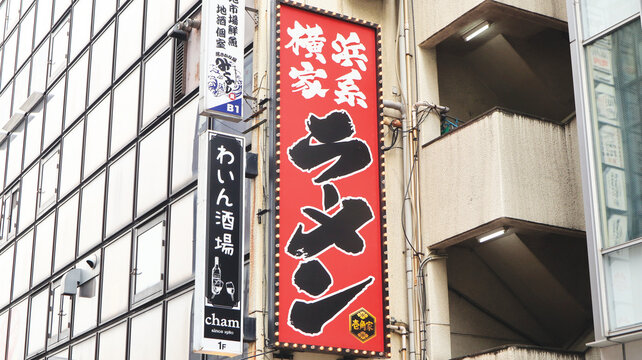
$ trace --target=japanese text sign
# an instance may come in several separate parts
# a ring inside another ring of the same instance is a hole
[[[203,0],[202,11],[202,19],[200,86],[201,114],[227,120],[237,121],[241,120],[242,116],[244,49],[244,15],[245,9],[244,0]]]
[[[199,169],[197,205],[197,224],[196,285],[194,313],[194,352],[225,355],[241,354],[243,349],[242,336],[243,319],[242,306],[243,301],[242,296],[243,239],[244,163],[244,138],[211,131],[202,134],[199,140]]]
[[[373,24],[344,17],[283,1],[278,6],[277,74],[279,102],[277,106],[277,158],[278,170],[276,232],[277,253],[276,274],[276,308],[277,346],[299,350],[308,350],[381,357],[388,353],[386,295],[387,288],[384,228],[381,173],[383,168],[381,146],[378,27]]]

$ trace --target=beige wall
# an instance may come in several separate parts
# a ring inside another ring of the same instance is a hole
[[[500,111],[491,114],[444,137],[427,146],[422,153],[422,190],[423,224],[428,241],[431,245],[475,228],[497,218],[508,217],[565,228],[583,230],[584,222],[577,152],[575,125],[562,126]]]

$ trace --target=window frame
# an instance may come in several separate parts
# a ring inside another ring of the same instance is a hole
[[[50,154],[46,156],[41,159],[38,191],[37,210],[38,215],[50,208],[56,201],[58,196],[60,171],[60,148],[55,148]],[[43,200],[42,196],[43,192],[43,181],[45,173],[44,170],[46,165],[53,160],[57,160],[55,167],[57,173],[55,181],[55,185],[53,188],[53,193],[43,204]]]
[[[73,308],[70,303],[69,313],[67,314],[68,323],[67,328],[63,331],[56,330],[55,334],[56,338],[53,337],[54,332],[52,328],[54,324],[54,316],[58,316],[58,322],[57,322],[59,329],[62,329],[62,322],[64,315],[63,310],[65,306],[65,301],[60,300],[58,309],[54,308],[56,303],[55,299],[56,293],[56,289],[62,288],[62,277],[60,277],[50,283],[49,292],[50,292],[47,331],[46,348],[49,350],[57,345],[70,339],[71,331],[71,324],[73,324]],[[65,299],[66,296],[61,293],[59,295],[61,299]],[[71,299],[66,299],[67,301],[71,302]]]
[[[136,306],[161,294],[163,291],[166,278],[166,268],[167,232],[168,227],[167,220],[167,215],[163,209],[162,213],[154,215],[150,219],[134,229],[133,233],[132,258],[130,263],[131,269],[130,275],[131,275],[130,283],[131,289],[131,305]],[[139,237],[160,224],[163,230],[161,239],[160,262],[160,275],[158,281],[152,285],[136,293],[137,276],[143,273],[138,273],[138,263],[139,241]]]

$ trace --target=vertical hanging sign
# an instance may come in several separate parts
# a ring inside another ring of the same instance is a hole
[[[389,357],[389,340],[386,336],[386,326],[389,317],[387,309],[387,271],[383,189],[383,172],[380,58],[380,28],[374,24],[287,1],[280,1],[277,7],[277,152],[276,243],[275,298],[276,346],[298,351],[315,351],[339,353],[349,356]]]
[[[237,355],[243,352],[242,328],[243,328],[242,298],[243,240],[244,165],[244,138],[212,131],[202,133],[199,139],[199,165],[197,203],[196,276],[193,328],[193,348],[195,352],[222,355]]]
[[[200,107],[201,115],[239,122],[242,118],[244,47],[244,15],[245,9],[244,0],[203,0],[202,11],[202,26],[200,72]]]

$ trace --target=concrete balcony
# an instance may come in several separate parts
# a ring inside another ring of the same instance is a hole
[[[472,355],[465,356],[453,359],[451,360],[585,360],[584,353],[565,351],[551,350],[543,348],[518,345],[508,345]]]
[[[421,19],[416,26],[417,32],[416,37],[417,43],[425,47],[432,47],[454,35],[462,35],[476,26],[481,19],[494,24],[501,29],[513,28],[518,24],[522,24],[522,32],[526,30],[524,22],[536,26],[543,26],[550,27],[565,31],[567,18],[566,13],[566,5],[564,1],[548,0],[535,1],[529,0],[461,0],[457,1],[443,0],[414,1],[416,19]]]
[[[507,348],[500,351],[496,347],[514,344],[560,349],[564,351],[586,351],[586,343],[590,341],[592,325],[586,246],[576,127],[575,120],[556,123],[497,108],[424,145],[421,155],[422,226],[425,244],[430,248],[447,254],[447,266],[452,356],[473,359],[576,359],[554,352],[541,357],[527,356],[533,349]],[[491,241],[480,243],[479,238],[501,228],[507,230],[504,235]],[[466,357],[481,352],[485,354]]]
[[[564,234],[581,233],[585,228],[582,200],[576,125],[575,120],[561,125],[496,108],[452,132],[430,142],[423,146],[421,172],[422,183],[423,223],[429,247],[443,248],[480,235],[502,226],[508,226]]]

